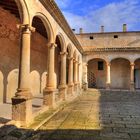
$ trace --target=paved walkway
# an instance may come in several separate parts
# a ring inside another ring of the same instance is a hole
[[[47,138],[50,140],[130,140],[128,139],[135,140],[140,140],[140,95],[139,93],[133,94],[126,92],[116,92],[110,93],[98,92],[91,90],[89,90],[89,92],[82,95],[75,101],[68,106],[62,111],[55,116],[47,123],[43,125],[40,129],[40,130],[45,132],[40,135],[40,140],[46,140]],[[46,134],[45,131],[52,132],[50,135]],[[51,130],[55,130],[56,131],[51,131]]]
[[[111,92],[111,93],[100,91],[102,92],[98,92],[94,90],[89,90],[67,106],[60,112],[53,117],[50,121],[45,124],[37,131],[23,129],[21,130],[17,129],[12,132],[7,136],[4,136],[2,140],[4,140],[12,138],[12,140],[19,140],[22,138],[22,140],[140,140],[140,93],[136,93],[122,92]],[[25,137],[24,137],[20,136],[27,131]],[[3,130],[0,132],[4,132]]]

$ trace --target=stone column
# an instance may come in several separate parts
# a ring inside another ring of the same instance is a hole
[[[68,60],[69,58],[69,65],[68,69],[69,67],[68,72],[68,94],[73,94],[73,85],[74,87],[73,82],[73,57],[69,57]]]
[[[78,80],[77,82],[78,74],[78,61],[76,60],[74,60],[74,90],[77,95],[78,91]]]
[[[78,75],[77,77],[78,73],[78,61],[76,60],[74,60],[74,84],[77,84],[77,79]]]
[[[134,71],[135,65],[136,64],[132,63],[129,65],[131,66],[130,75],[130,90],[133,91],[135,90],[134,83]]]
[[[21,31],[21,40],[20,57],[19,75],[19,79],[17,93],[16,92],[15,97],[12,98],[12,119],[16,121],[19,125],[26,126],[29,122],[30,121],[31,123],[32,117],[32,95],[30,89],[30,78],[29,80],[30,74],[30,51],[31,31],[32,31],[36,30],[34,28],[29,26],[30,25],[18,25]]]
[[[67,99],[66,98],[66,58],[67,52],[60,52],[61,58],[61,72],[60,83],[59,88],[60,98],[63,100]]]
[[[86,90],[88,89],[88,76],[87,78],[88,72],[88,67],[87,69],[88,64],[87,63],[83,65],[83,89]]]
[[[78,63],[78,70],[77,68],[78,72],[77,79],[78,87],[78,91],[80,94],[80,88],[81,90],[80,85],[80,67],[81,63]]]
[[[54,72],[55,60],[55,47],[58,46],[54,43],[50,43],[52,44],[48,44],[48,65],[47,69],[48,68],[47,80],[46,84],[47,83],[45,88],[43,92],[43,97],[44,95],[43,99],[43,101],[44,99],[43,104],[48,106],[50,107],[54,107],[55,105],[55,93],[56,89],[55,84],[56,81]]]
[[[111,70],[110,72],[111,63],[107,63],[107,78],[106,85],[106,89],[110,89],[111,79]]]

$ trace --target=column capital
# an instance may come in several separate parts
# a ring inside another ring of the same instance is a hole
[[[24,32],[29,32],[27,31],[35,32],[36,29],[28,24],[17,24],[17,28],[22,30]]]
[[[135,66],[135,64],[136,63],[132,62],[131,61],[130,66]]]
[[[78,62],[74,57],[73,61],[74,59],[74,63],[78,63]]]
[[[75,59],[73,57],[69,57],[67,58],[71,61]]]
[[[78,61],[78,65],[81,65],[80,61],[79,63]]]
[[[111,62],[107,62],[106,64],[107,66],[111,66]]]
[[[60,55],[63,56],[69,54],[66,52],[60,52]]]
[[[58,45],[54,43],[50,43],[46,45],[50,48],[56,48],[57,46]]]

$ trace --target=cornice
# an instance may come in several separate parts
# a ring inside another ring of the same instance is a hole
[[[42,4],[49,12],[59,25],[64,31],[74,44],[81,53],[83,53],[83,49],[80,43],[73,32],[69,25],[64,16],[58,7],[54,0],[39,0]]]
[[[130,52],[135,51],[133,52],[137,51],[135,52],[140,52],[140,47],[122,47],[124,48],[121,47],[119,48],[93,48],[89,50],[84,50],[84,54],[83,52],[84,55],[91,54],[95,52]]]

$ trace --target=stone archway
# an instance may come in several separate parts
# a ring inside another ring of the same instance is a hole
[[[116,58],[112,60],[111,63],[111,88],[116,89],[129,89],[130,87],[130,61],[124,58]]]
[[[61,74],[62,68],[61,70],[62,61],[61,57],[62,57],[64,50],[64,41],[61,35],[57,35],[56,38],[55,42],[57,46],[55,49],[55,70],[56,84],[56,88],[60,87],[58,86],[61,85],[61,81],[62,75],[61,76],[62,72]]]
[[[47,63],[48,49],[47,45],[48,41],[48,36],[47,31],[45,27],[43,19],[38,16],[35,16],[32,21],[32,26],[36,28],[36,32],[34,33],[32,33],[31,40],[31,50],[30,54],[31,58],[30,67],[30,85],[31,91],[33,95],[37,95],[41,93],[42,93],[41,86],[42,82],[41,84],[42,74],[47,72]]]
[[[106,62],[105,60],[99,58],[95,58],[89,61],[88,62],[88,87],[91,88],[104,88],[102,89],[106,88],[107,71]]]

